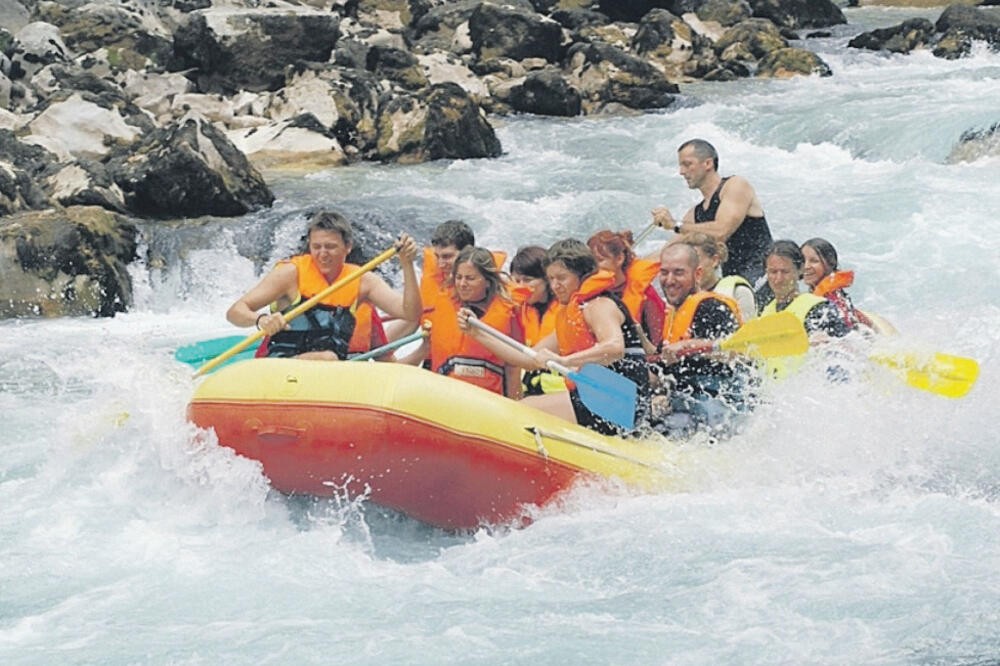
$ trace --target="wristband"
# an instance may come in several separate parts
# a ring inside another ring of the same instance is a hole
[[[260,323],[261,318],[268,316],[268,313],[262,313],[257,316],[257,317],[255,321],[255,325],[258,330],[261,330]]]

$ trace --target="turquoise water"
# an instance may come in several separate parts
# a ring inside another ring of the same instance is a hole
[[[166,268],[132,267],[138,296],[134,312],[113,319],[0,322],[0,592],[0,663],[12,664],[87,663],[339,663],[985,664],[1000,657],[1000,450],[995,432],[1000,316],[1000,231],[992,212],[1000,209],[1000,157],[950,166],[944,160],[962,131],[1000,121],[1000,56],[984,52],[958,62],[845,51],[850,26],[815,44],[834,71],[833,78],[686,86],[691,103],[673,112],[615,119],[511,119],[498,124],[506,155],[499,159],[400,167],[367,165],[275,180],[276,208],[238,221],[212,221],[179,241],[159,228],[148,227],[146,250],[166,258]],[[723,173],[743,173],[755,185],[777,237],[825,236],[836,244],[845,265],[857,270],[856,302],[893,320],[908,345],[976,357],[982,376],[970,395],[954,401],[908,388],[877,372],[867,381],[834,386],[811,370],[772,390],[746,432],[719,448],[696,441],[685,493],[641,496],[581,486],[538,514],[530,527],[452,535],[358,501],[289,499],[270,492],[257,465],[216,446],[212,436],[185,423],[184,408],[193,386],[188,369],[171,361],[172,349],[197,339],[232,334],[221,314],[266,264],[297,246],[301,210],[320,205],[342,208],[355,218],[422,234],[447,217],[464,217],[485,245],[508,249],[607,227],[641,230],[660,203],[679,214],[697,198],[676,174],[675,146],[696,135],[720,148]],[[850,21],[884,26],[902,19],[900,10],[849,10]]]

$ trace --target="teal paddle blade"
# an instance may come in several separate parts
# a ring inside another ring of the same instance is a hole
[[[180,347],[174,353],[175,360],[197,367],[221,354],[245,339],[245,336],[235,335],[220,338],[205,340]],[[239,360],[252,358],[256,350],[256,346],[252,346],[230,358],[220,366]]]
[[[590,363],[585,365],[578,371],[571,371],[566,375],[576,383],[578,394],[582,403],[596,415],[622,428],[630,429],[634,427],[637,387],[633,381],[599,364]]]

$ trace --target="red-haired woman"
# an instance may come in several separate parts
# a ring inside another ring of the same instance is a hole
[[[616,232],[601,230],[590,237],[587,242],[599,269],[611,272],[614,276],[614,286],[609,290],[625,304],[633,320],[639,324],[647,341],[657,341],[662,330],[665,317],[665,304],[652,284],[659,272],[659,261],[652,259],[636,257],[632,249],[632,235],[630,231]]]

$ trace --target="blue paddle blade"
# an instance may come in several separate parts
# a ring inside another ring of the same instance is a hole
[[[180,347],[174,353],[175,360],[197,367],[221,354],[244,340],[246,336],[237,335],[201,341]],[[256,350],[256,344],[235,355],[223,363],[219,367],[229,363],[253,357]]]
[[[637,390],[637,385],[627,378],[599,364],[590,363],[585,365],[578,371],[569,372],[567,376],[576,383],[578,394],[583,404],[596,415],[622,428],[630,429],[634,427]]]

